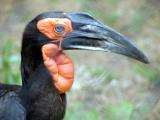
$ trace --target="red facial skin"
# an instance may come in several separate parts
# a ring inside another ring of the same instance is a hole
[[[73,83],[74,75],[74,66],[71,60],[61,49],[61,43],[59,47],[58,45],[51,43],[47,44],[46,43],[43,47],[42,45],[42,52],[43,60],[44,64],[50,73],[52,77],[53,83],[60,95],[61,94],[67,92],[71,87]],[[69,19],[61,18],[48,18],[40,20],[37,24],[37,27],[40,32],[48,37],[51,41],[52,42],[59,40],[60,42],[62,41],[64,36],[72,31],[72,28],[71,23]],[[54,30],[54,28],[56,24],[60,24],[64,26],[64,32],[63,34],[57,33]]]

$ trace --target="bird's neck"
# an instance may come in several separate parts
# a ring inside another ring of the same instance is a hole
[[[40,48],[38,46],[38,41],[37,43],[38,36],[37,38],[38,34],[38,30],[37,32],[35,24],[31,22],[31,23],[27,25],[23,33],[21,49],[21,69],[22,83],[24,86],[27,82],[27,81],[32,73],[35,71],[38,66],[39,65],[41,64],[41,60],[42,58]]]
[[[42,60],[41,57],[40,51],[32,50],[31,51],[27,51],[26,50],[27,54],[24,54],[25,51],[22,52],[21,70],[22,74],[23,83],[22,88],[20,94],[20,96],[23,102],[22,104],[24,105],[28,112],[28,116],[31,117],[33,117],[29,115],[36,112],[37,118],[42,118],[51,115],[48,113],[52,112],[53,113],[51,118],[57,118],[57,120],[61,120],[64,117],[66,104],[66,99],[65,94],[63,94],[59,95],[57,91],[52,82],[52,79],[47,69],[41,60]],[[41,111],[41,107],[47,111],[48,112],[43,112]],[[52,107],[54,107],[54,108],[52,111]]]
[[[25,98],[25,100],[32,99],[32,100],[37,97],[35,96],[40,95],[47,94],[43,92],[44,93],[43,94],[41,93],[42,91],[45,91],[46,92],[45,87],[50,87],[50,89],[54,89],[53,88],[53,84],[49,83],[52,81],[51,78],[50,74],[49,74],[47,69],[45,67],[42,61],[42,57],[40,49],[33,45],[29,46],[25,46],[24,42],[23,44],[22,42],[21,59],[21,71],[22,83],[22,87],[21,94],[22,98]],[[52,86],[50,86],[51,84]]]
[[[22,49],[21,54],[21,71],[22,81],[23,85],[27,83],[27,82],[30,77],[38,67],[40,64],[44,64],[42,62],[42,58],[41,51],[34,47],[34,46],[30,46],[24,49]]]
[[[54,87],[52,83],[52,79],[48,71],[44,65],[42,61],[42,55],[40,49],[35,46],[30,46],[23,49],[22,48],[21,55],[21,67],[22,85],[22,93],[25,89],[26,92],[24,93],[29,93],[29,96],[26,97],[32,96],[33,97],[37,96],[35,94],[41,94],[41,95],[43,94],[39,92],[45,91],[46,93],[46,88],[44,87],[50,87],[50,89],[53,89]],[[35,92],[34,96],[32,93],[33,90]],[[23,96],[25,96],[24,94]],[[38,87],[40,88],[37,88]],[[37,90],[39,91],[36,91]],[[44,92],[43,93],[44,95]]]
[[[41,39],[43,39],[43,37],[37,37],[39,36],[34,23],[30,23],[26,28],[23,34],[22,46],[21,51],[21,68],[22,84],[22,88],[20,92],[20,96],[23,102],[22,104],[24,105],[30,117],[37,115],[36,117],[40,119],[46,118],[46,116],[47,116],[52,119],[53,118],[57,118],[57,120],[61,120],[63,117],[65,112],[66,100],[65,94],[59,95],[56,90],[52,82],[52,79],[48,71],[44,65],[42,59],[42,55],[40,46],[43,46],[38,44],[38,41],[46,41]],[[46,110],[45,111],[45,112],[42,111]]]

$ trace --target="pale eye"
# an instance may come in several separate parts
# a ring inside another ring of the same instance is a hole
[[[55,29],[54,27],[55,32],[62,34],[63,34],[65,30],[64,25],[60,24],[55,25]]]

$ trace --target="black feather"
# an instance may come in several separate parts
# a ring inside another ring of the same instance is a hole
[[[58,16],[60,17],[64,17],[64,15],[60,12],[52,13],[54,12],[49,12],[40,15],[31,21],[26,27],[24,31],[22,40],[21,57],[21,69],[22,83],[22,87],[20,86],[10,85],[0,84],[0,120],[61,120],[64,118],[66,106],[66,95],[64,94],[59,95],[53,84],[52,78],[51,77],[48,71],[45,67],[43,63],[42,58],[41,47],[49,41],[48,38],[43,35],[37,30],[36,25],[39,20],[48,17],[54,17]]]

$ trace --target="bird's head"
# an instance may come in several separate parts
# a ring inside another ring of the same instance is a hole
[[[105,25],[99,21],[95,19],[89,15],[85,13],[69,12],[46,12],[48,13],[43,13],[39,15],[28,24],[23,34],[22,49],[21,54],[22,52],[22,74],[25,74],[25,76],[29,76],[29,75],[43,60],[43,51],[42,46],[44,46],[50,44],[54,44],[54,47],[57,46],[59,51],[68,50],[68,49],[73,50],[77,49],[84,50],[93,50],[98,51],[111,52],[124,55],[129,57],[140,61],[144,63],[148,63],[148,59],[147,58],[141,51],[137,49],[133,43],[126,37],[120,33]],[[23,65],[24,63],[25,61],[25,65]]]

